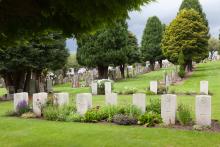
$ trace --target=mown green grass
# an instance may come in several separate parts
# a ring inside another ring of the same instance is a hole
[[[205,147],[209,146],[216,147],[220,146],[220,133],[191,131],[160,128],[147,128],[132,126],[120,126],[108,124],[91,124],[77,123],[55,122],[33,119],[23,119],[3,116],[6,111],[13,108],[12,102],[0,102],[0,147],[11,146],[66,146],[87,147],[89,146],[94,147],[100,146],[107,147],[118,146],[127,147],[134,146],[143,147],[147,146],[164,147],[183,147],[194,146]],[[212,118],[220,120],[220,67],[220,62],[211,62],[213,63],[199,64],[192,76],[180,85],[172,86],[176,92],[193,92],[191,91],[199,92],[199,80],[209,80],[209,90],[213,93],[212,100]],[[141,75],[134,79],[129,79],[124,81],[120,81],[115,84],[115,89],[122,89],[125,87],[135,87],[142,90],[148,87],[149,81],[161,79],[163,75],[163,70],[154,72],[143,75]],[[90,92],[90,88],[83,88],[75,89],[71,88],[70,84],[60,85],[54,87],[55,91],[69,92],[73,103],[74,103],[76,93]],[[195,96],[181,95],[183,96],[178,96],[178,101],[187,104],[192,107],[192,112],[194,113]],[[119,104],[131,103],[132,95],[121,95],[119,98]],[[104,96],[93,96],[93,105],[104,105]],[[158,98],[161,96],[147,96],[149,103],[149,98]],[[3,91],[0,90],[0,94],[5,92]]]

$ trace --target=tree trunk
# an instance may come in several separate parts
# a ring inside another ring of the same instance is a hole
[[[127,78],[131,77],[129,75],[129,71],[128,66],[126,66],[127,74]]]
[[[153,72],[154,71],[155,61],[150,61],[150,68]]]
[[[24,90],[25,92],[29,92],[29,88],[31,76],[31,71],[27,71],[26,77],[25,80]]]
[[[108,79],[108,65],[107,67],[105,66],[98,66],[98,78],[101,79]]]
[[[124,71],[125,65],[123,64],[124,65],[120,65],[120,70],[122,79],[126,78],[125,77],[125,72]]]
[[[187,61],[187,66],[188,72],[191,72],[193,67],[192,66],[192,60],[188,60],[190,61]]]
[[[162,60],[159,60],[158,62],[160,66],[161,69],[163,67]]]

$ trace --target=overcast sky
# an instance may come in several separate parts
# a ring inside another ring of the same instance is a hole
[[[163,23],[168,24],[175,18],[181,4],[182,0],[156,0],[158,1],[141,7],[141,11],[130,12],[129,17],[130,15],[130,20],[128,20],[128,22],[129,30],[135,34],[138,39],[139,43],[141,40],[142,34],[148,18],[152,16],[158,16]],[[204,12],[206,13],[208,21],[209,21],[210,32],[212,36],[217,37],[220,31],[220,0],[200,0],[201,5],[202,4]],[[70,51],[76,51],[76,45],[72,39],[67,41],[67,47],[68,47]]]

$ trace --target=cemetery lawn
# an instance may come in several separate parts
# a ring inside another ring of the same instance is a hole
[[[73,146],[80,147],[97,146],[95,147],[103,146],[107,147],[118,146],[136,146],[140,147],[145,146],[153,146],[157,147],[159,146],[172,147],[176,146],[180,147],[191,146],[207,147],[208,146],[216,147],[220,146],[220,133],[210,132],[204,132],[181,130],[162,128],[145,128],[137,126],[121,126],[110,124],[93,124],[83,123],[61,122],[55,122],[36,119],[24,119],[13,117],[5,117],[4,115],[7,110],[11,110],[13,107],[13,102],[0,102],[0,147],[11,146],[60,146]],[[189,79],[175,86],[171,86],[169,89],[182,95],[178,95],[178,101],[190,105],[192,108],[192,112],[194,112],[195,96],[193,95],[186,95],[184,94],[199,93],[199,82],[202,80],[208,80],[210,92],[213,94],[212,99],[212,119],[220,120],[220,62],[211,62],[209,63],[199,64]],[[163,76],[163,70],[161,70],[138,76],[137,78],[120,81],[115,83],[115,90],[122,89],[126,86],[129,87],[135,87],[141,90],[143,90],[149,86],[149,81],[154,80],[160,80]],[[84,88],[74,89],[70,88],[70,84],[60,85],[54,87],[55,91],[70,92],[72,100],[75,100],[76,93],[89,92],[90,88]],[[121,95],[119,98],[119,104],[131,103],[131,95]],[[104,105],[104,96],[93,96],[93,105]],[[147,96],[147,98],[158,98],[161,96]],[[4,94],[5,90],[0,88],[0,94]]]

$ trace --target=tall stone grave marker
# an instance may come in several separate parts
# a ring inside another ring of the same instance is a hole
[[[46,84],[47,90],[47,92],[53,92],[53,87],[52,89],[53,85],[52,80],[48,79]]]
[[[105,94],[107,94],[111,93],[112,88],[111,87],[111,82],[105,82]]]
[[[37,93],[33,94],[33,112],[39,117],[40,117],[42,113],[42,109],[45,104],[46,104],[47,100],[48,94],[44,92],[40,93]]]
[[[166,95],[162,95],[161,100],[161,116],[164,123],[164,124],[168,125],[171,124],[175,124],[176,111],[177,107],[176,104],[177,106],[176,99],[176,95],[168,94],[164,94]]]
[[[91,109],[92,107],[92,94],[88,93],[80,93],[82,94],[77,94],[76,99],[76,103],[77,111],[80,115],[84,115],[90,107]]]
[[[211,96],[207,95],[199,95],[197,96],[196,97],[196,123],[197,125],[206,126],[210,126],[211,124]]]
[[[139,108],[141,108],[139,109],[143,112],[141,113],[145,113],[146,109],[146,95],[142,93],[135,93],[137,94],[133,94],[133,98],[132,102],[133,100],[133,105],[137,106]]]
[[[18,107],[21,106],[28,105],[28,93],[27,92],[23,92],[21,93],[15,93],[14,96],[14,108],[15,112],[18,112]]]
[[[95,82],[93,81],[91,85],[92,94],[95,95],[97,95],[98,94],[97,89],[98,91],[98,86],[97,82]]]
[[[117,93],[109,93],[105,95],[105,99],[106,105],[117,105]]]
[[[62,106],[70,104],[69,103],[69,93],[54,93],[54,100],[53,101],[55,105]]]
[[[157,81],[151,81],[150,84],[150,91],[155,93],[156,95],[157,93],[157,83],[158,85]]]
[[[200,81],[200,92],[201,94],[205,94],[208,95],[208,81]]]

